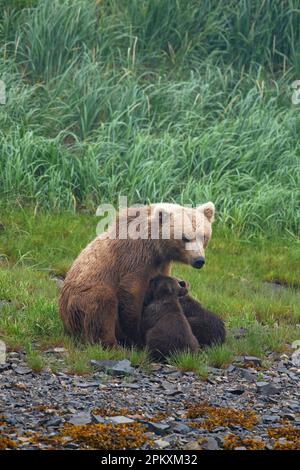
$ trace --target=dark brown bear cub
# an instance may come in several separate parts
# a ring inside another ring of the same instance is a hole
[[[145,299],[141,325],[141,332],[144,342],[150,351],[151,357],[155,360],[164,360],[171,354],[177,351],[188,350],[195,352],[199,349],[199,345],[183,312],[179,301],[179,297],[186,295],[187,291],[186,287],[181,287],[177,280],[171,277],[160,275],[151,280],[149,286]]]
[[[185,315],[188,321],[193,333],[197,339],[200,347],[205,347],[224,343],[226,336],[226,332],[224,322],[214,313],[206,309],[197,301],[188,295],[180,297],[180,304]],[[184,285],[184,281],[180,282]]]

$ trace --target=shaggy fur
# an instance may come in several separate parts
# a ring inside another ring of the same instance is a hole
[[[210,311],[205,309],[201,304],[190,296],[188,295],[179,298],[180,304],[185,315],[198,342],[201,347],[211,346],[215,344],[220,344],[224,343],[226,336],[226,332],[224,322],[217,315]]]
[[[141,332],[144,343],[148,347],[151,357],[155,360],[164,360],[171,354],[177,351],[188,350],[195,352],[200,348],[198,342],[193,334],[190,326],[186,318],[183,313],[179,300],[181,296],[187,294],[187,289],[179,285],[177,280],[171,277],[163,276],[158,276],[150,281],[149,289],[146,295],[141,325]]]
[[[164,228],[164,214],[172,214],[181,213],[183,208],[177,205],[167,204],[152,205],[147,207],[146,224],[149,230],[152,219],[159,220],[159,239],[143,238],[134,239],[130,238],[124,239],[120,236],[119,227],[128,224],[133,220],[129,209],[119,215],[116,234],[112,240],[113,229],[109,227],[108,231],[99,236],[82,251],[67,274],[61,293],[59,303],[61,316],[67,333],[93,343],[101,342],[105,346],[112,347],[125,338],[130,343],[139,344],[140,333],[139,328],[145,293],[150,280],[160,274],[169,275],[172,261],[176,261],[195,266],[195,262],[200,256],[204,258],[204,251],[211,236],[211,227],[214,217],[214,207],[212,203],[206,203],[196,209],[184,209],[185,218],[190,220],[197,235],[197,240],[187,241],[185,236],[181,239],[177,239],[171,226],[170,239],[165,239],[161,236]],[[197,213],[197,222],[193,221]],[[185,248],[189,245],[191,249]]]

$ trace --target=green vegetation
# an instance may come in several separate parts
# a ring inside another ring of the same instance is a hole
[[[216,203],[219,223],[241,232],[291,232],[298,235],[300,217],[299,108],[291,102],[291,83],[300,76],[300,0],[230,0],[226,2],[215,0],[91,0],[88,4],[83,0],[0,1],[0,77],[7,85],[7,104],[0,106],[0,194],[3,199],[44,207],[52,210],[85,208],[93,211],[100,202],[116,202],[118,194],[127,195],[130,203],[165,200],[192,204],[210,199]]]

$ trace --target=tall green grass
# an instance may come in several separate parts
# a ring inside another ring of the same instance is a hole
[[[196,204],[210,198],[216,203],[219,221],[240,231],[289,232],[299,235],[300,209],[299,108],[291,103],[291,82],[300,77],[300,0],[231,0],[224,2],[213,0],[91,0],[88,4],[82,0],[0,1],[0,77],[7,84],[7,104],[0,106],[0,195],[3,200],[35,204],[54,210],[85,208],[92,210],[101,202],[116,202],[119,194],[127,195],[131,203],[165,200]]]

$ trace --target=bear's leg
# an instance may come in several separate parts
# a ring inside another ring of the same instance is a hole
[[[90,289],[88,292],[87,299],[84,310],[85,313],[84,318],[84,331],[86,340],[92,343],[100,343],[105,347],[112,347],[117,346],[116,331],[118,308],[118,298],[108,289],[100,289],[102,294],[99,294],[99,288],[97,288],[97,292],[92,295]]]
[[[224,322],[217,315],[210,311],[205,309],[201,304],[190,296],[188,295],[179,298],[183,312],[187,318],[194,334],[198,341],[200,346],[211,346],[215,344],[223,344],[226,338],[226,332]]]
[[[144,297],[146,288],[149,282],[142,277],[131,273],[123,278],[119,286],[118,296],[119,302],[119,321],[120,327],[123,333],[131,343],[133,345],[141,345],[140,324]]]

